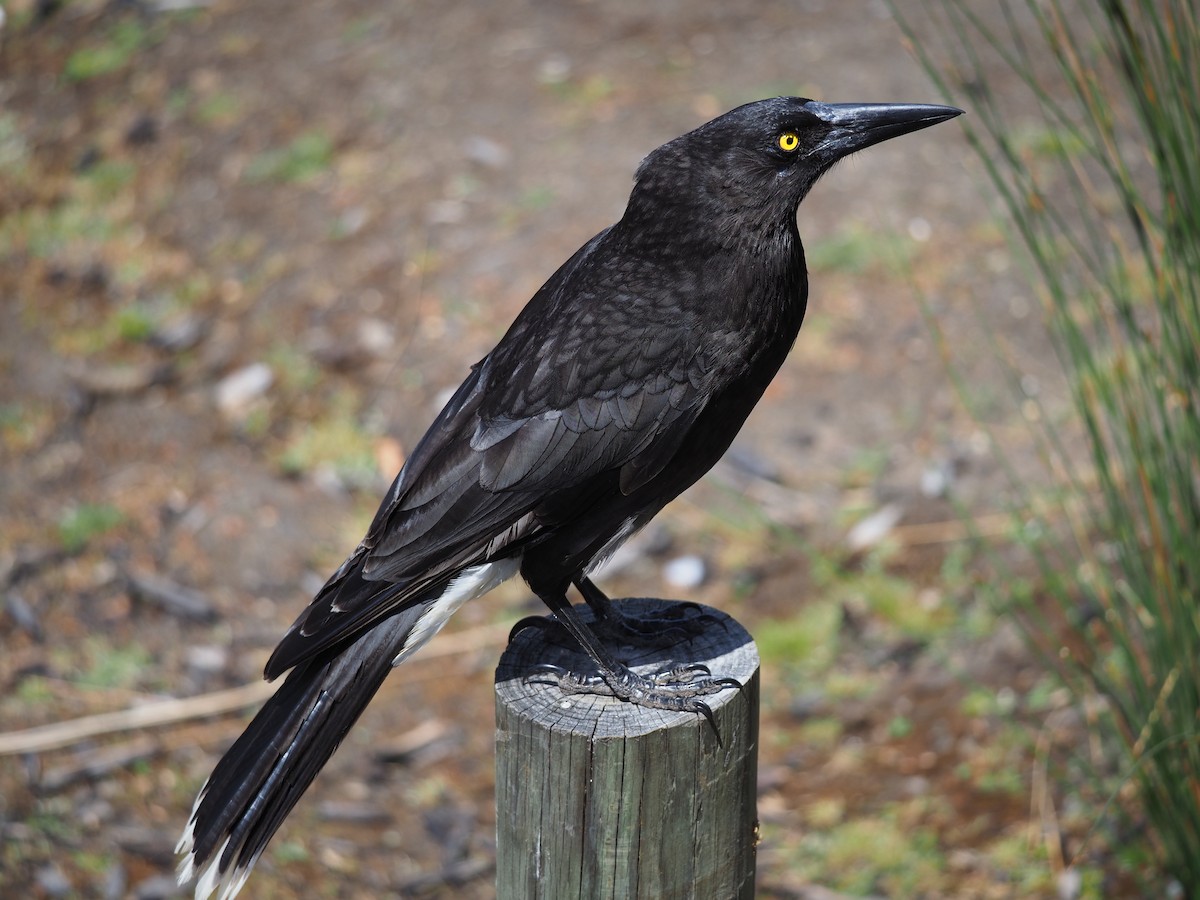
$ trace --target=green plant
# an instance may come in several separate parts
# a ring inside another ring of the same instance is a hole
[[[375,485],[380,477],[374,447],[375,437],[360,425],[353,416],[341,411],[307,425],[295,428],[277,459],[278,465],[285,474],[297,476],[325,467],[343,484],[350,487],[370,487]]]
[[[838,889],[855,894],[883,894],[896,897],[908,897],[938,893],[945,867],[940,857],[935,836],[928,829],[902,827],[891,814],[895,810],[886,810],[883,815],[873,818],[853,819],[829,829],[812,848],[819,852],[824,873]]]
[[[198,103],[196,115],[203,124],[224,127],[235,123],[242,113],[243,105],[240,99],[235,94],[224,91],[218,91],[208,96]]]
[[[143,305],[139,304],[134,304],[120,308],[114,313],[112,326],[120,340],[131,342],[137,342],[144,341],[152,335],[155,327],[155,318],[152,312]]]
[[[812,602],[799,607],[790,618],[773,621],[759,630],[758,645],[760,654],[764,660],[803,668],[807,671],[821,671],[830,666],[836,656],[838,645],[838,629],[841,614],[839,608],[832,602]]]
[[[98,688],[130,688],[136,685],[151,663],[150,653],[141,644],[131,644],[123,646],[113,646],[105,638],[95,637],[84,641],[83,656],[86,663],[78,678],[79,683]]]
[[[136,166],[129,160],[101,160],[86,171],[82,177],[82,181],[90,186],[92,201],[99,205],[111,202],[131,183],[136,174]]]
[[[310,181],[328,169],[332,162],[334,150],[332,140],[325,134],[318,131],[310,131],[299,135],[284,147],[265,151],[253,159],[247,167],[246,176],[252,181],[272,181],[299,183]]]
[[[1022,603],[1020,620],[1081,703],[1101,696],[1095,723],[1102,746],[1118,749],[1119,771],[1132,777],[1164,866],[1190,897],[1200,892],[1200,624],[1196,604],[1200,589],[1200,261],[1200,175],[1194,159],[1200,136],[1194,100],[1200,92],[1200,20],[1192,0],[1104,0],[1076,5],[1057,0],[1010,0],[984,10],[960,0],[928,0],[929,22],[902,21],[927,69],[948,96],[971,95],[969,137],[1003,203],[1041,292],[1090,455],[1073,454],[1060,430],[1040,416],[1040,446],[1070,491],[1048,504],[1026,489],[1016,512],[1022,522],[1036,522],[1038,538],[1028,543],[1039,565],[1040,589],[1051,603]],[[1023,106],[998,85],[1023,88]],[[1036,110],[1036,122],[1019,121],[1026,108]],[[946,42],[935,47],[929,35],[940,31]]]
[[[137,20],[125,20],[117,23],[109,29],[104,40],[84,47],[72,53],[65,65],[64,74],[69,81],[81,81],[110,73],[121,69],[128,65],[134,55],[154,40],[153,35]]]
[[[68,511],[59,519],[58,530],[59,541],[67,552],[79,552],[93,539],[100,536],[114,528],[123,521],[124,517],[120,510],[108,504],[83,504]]]

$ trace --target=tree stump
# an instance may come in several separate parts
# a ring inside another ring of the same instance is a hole
[[[743,684],[703,698],[712,710],[716,728],[701,714],[650,709],[604,696],[564,693],[557,685],[530,680],[539,664],[549,663],[579,674],[596,673],[593,663],[564,631],[532,627],[519,632],[503,655],[496,673],[497,761],[497,894],[500,900],[580,898],[752,898],[754,893],[759,679],[757,650],[748,633],[732,618],[714,609],[653,599],[617,600],[624,615],[670,623],[671,617],[698,618],[702,628],[665,650],[619,647],[616,654],[639,673],[650,674],[684,664],[706,664],[714,677],[732,677]],[[581,606],[578,611],[590,622],[591,610]]]

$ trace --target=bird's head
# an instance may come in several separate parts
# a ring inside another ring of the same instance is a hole
[[[694,205],[698,213],[706,209],[724,218],[743,219],[748,216],[768,220],[794,216],[795,209],[819,177],[842,158],[872,145],[958,116],[963,111],[950,106],[898,103],[876,104],[854,103],[829,104],[798,97],[777,97],[743,105],[658,148],[645,159],[638,171],[635,199],[639,191],[679,204]]]

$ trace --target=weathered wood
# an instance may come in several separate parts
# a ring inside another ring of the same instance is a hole
[[[595,672],[593,664],[568,636],[552,629],[527,628],[517,635],[504,654],[496,673],[497,747],[497,893],[499,900],[586,898],[751,898],[754,892],[759,679],[757,650],[749,635],[732,617],[702,606],[708,617],[700,633],[683,638],[666,652],[621,647],[617,655],[644,675],[689,662],[708,665],[714,677],[732,677],[744,684],[705,698],[714,713],[716,732],[703,715],[644,708],[603,696],[564,693],[559,687],[526,678],[542,662],[577,672]],[[696,607],[652,599],[618,600],[622,612],[644,617],[697,616]],[[590,622],[590,610],[579,609]]]

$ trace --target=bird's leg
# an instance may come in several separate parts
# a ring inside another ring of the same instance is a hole
[[[657,650],[664,649],[698,634],[712,618],[698,603],[684,601],[672,604],[671,612],[661,616],[641,617],[627,615],[588,578],[581,575],[574,583],[596,618],[588,628],[600,641],[613,645]],[[560,630],[566,630],[560,619],[536,615],[523,618],[514,625],[509,634],[509,642],[519,632],[529,627]]]
[[[697,603],[681,602],[673,605],[672,614],[644,618],[627,615],[586,576],[581,574],[573,583],[596,617],[591,629],[602,641],[634,647],[663,648],[700,633],[710,617]]]
[[[616,658],[580,617],[564,595],[543,597],[559,622],[571,634],[597,666],[600,674],[596,676],[579,675],[553,665],[538,666],[535,679],[551,681],[568,693],[588,693],[612,696],[645,707],[701,713],[712,723],[712,714],[708,705],[698,698],[716,693],[730,687],[741,688],[742,684],[731,678],[711,678],[709,669],[702,665],[684,665],[649,676],[641,675]]]

